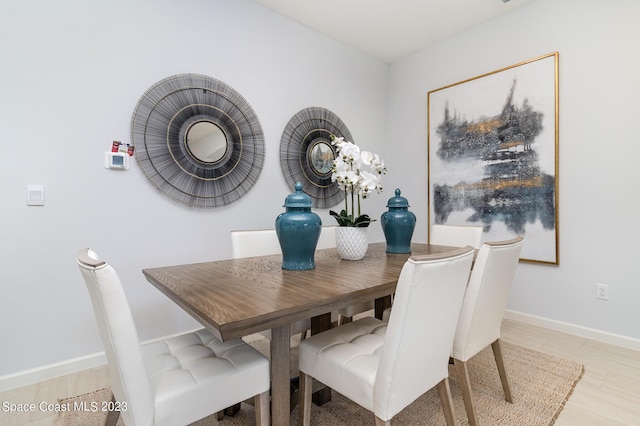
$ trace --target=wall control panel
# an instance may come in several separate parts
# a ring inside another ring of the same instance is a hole
[[[109,169],[128,170],[129,168],[129,162],[130,156],[125,152],[105,152],[105,168]]]
[[[119,141],[112,141],[111,152],[105,152],[105,160],[104,167],[108,169],[121,170],[128,170],[129,168],[130,159],[134,154],[134,147],[130,144],[123,143]]]

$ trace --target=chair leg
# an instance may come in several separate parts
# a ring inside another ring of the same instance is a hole
[[[268,390],[254,397],[256,418],[256,425],[261,426],[270,426],[270,391]]]
[[[224,415],[231,417],[233,417],[240,411],[241,407],[241,403],[237,403],[232,406],[228,407],[227,408],[223,410]]]
[[[513,404],[513,400],[508,381],[507,373],[505,367],[502,351],[501,343],[500,339],[498,339],[491,344],[500,377],[505,395],[505,400]]]
[[[299,426],[310,426],[311,406],[313,381],[312,377],[300,371],[299,374],[299,390],[300,396],[299,405]]]
[[[353,322],[353,317],[343,316],[345,315],[339,315],[337,324],[338,326],[343,325],[348,323]]]
[[[107,417],[105,421],[105,426],[115,426],[117,423],[120,416],[120,411],[113,410],[109,410],[107,414]],[[112,393],[112,400],[111,398],[112,405],[115,405],[116,399],[115,401],[115,397]]]
[[[115,426],[117,423],[120,416],[120,412],[115,410],[113,411],[109,411],[107,415],[107,419],[105,421],[105,426]]]
[[[391,421],[389,420],[386,421],[382,420],[376,416],[375,418],[375,422],[376,426],[391,426]]]
[[[454,364],[458,380],[462,395],[465,408],[470,426],[474,426],[478,425],[478,421],[473,399],[473,397],[468,372],[467,363],[454,358]]]
[[[452,397],[450,389],[449,382],[447,376],[439,382],[437,386],[441,402],[443,409],[446,422],[448,426],[452,426],[456,425],[455,414]]]

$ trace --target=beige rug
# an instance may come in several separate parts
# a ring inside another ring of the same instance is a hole
[[[491,349],[487,348],[469,362],[470,375],[479,418],[482,425],[552,425],[583,374],[585,368],[580,364],[509,343],[503,341],[503,350],[514,400],[513,404],[506,402],[504,396]],[[374,425],[374,418],[372,414],[333,391],[332,401],[320,407],[312,406],[312,424],[325,426],[348,425]],[[444,425],[445,421],[437,391],[432,389],[395,417],[392,422],[396,425]],[[249,404],[242,403],[242,409],[233,417],[226,416],[219,422],[212,417],[200,420],[194,424],[198,426],[211,425],[231,426],[255,424],[254,408]],[[102,425],[106,416],[100,413],[62,412],[58,419],[58,425]],[[450,383],[458,424],[465,426],[468,422],[454,370],[450,367]],[[111,394],[108,388],[60,401],[69,402],[81,401],[92,402],[110,400]],[[263,353],[268,356],[268,340],[263,339],[250,343]],[[298,424],[298,409],[294,408],[291,415],[291,424]],[[292,371],[295,371],[297,351],[293,350]],[[124,425],[121,418],[118,425]]]

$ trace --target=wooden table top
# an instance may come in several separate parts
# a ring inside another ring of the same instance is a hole
[[[386,243],[371,243],[365,259],[357,261],[340,260],[336,249],[317,250],[315,258],[316,269],[297,272],[281,268],[282,254],[143,269],[146,279],[223,340],[233,339],[278,326],[333,311],[346,306],[390,295],[394,292],[402,266],[411,255],[429,254],[450,251],[452,247],[421,244],[412,244],[412,254],[391,254],[385,252]]]

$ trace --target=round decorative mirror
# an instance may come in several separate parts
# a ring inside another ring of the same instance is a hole
[[[207,164],[215,163],[223,159],[228,148],[228,144],[226,136],[223,130],[218,126],[210,121],[202,120],[191,125],[186,131],[184,143],[189,154],[197,161]]]
[[[193,207],[218,207],[234,202],[244,195],[255,183],[262,169],[264,161],[264,137],[261,125],[251,107],[243,97],[226,84],[210,77],[194,74],[183,74],[170,77],[155,84],[142,96],[134,111],[131,127],[131,138],[135,148],[135,156],[142,170],[153,185],[164,194],[177,201]]]
[[[322,107],[310,107],[299,112],[290,120],[285,129],[281,140],[280,151],[281,166],[289,187],[294,190],[296,182],[301,182],[305,193],[310,196],[315,207],[320,208],[328,208],[336,205],[344,199],[344,192],[339,189],[337,183],[331,181],[331,173],[332,163],[335,157],[335,150],[331,143],[332,137],[343,137],[347,140],[352,140],[350,132],[342,121],[332,112]]]

